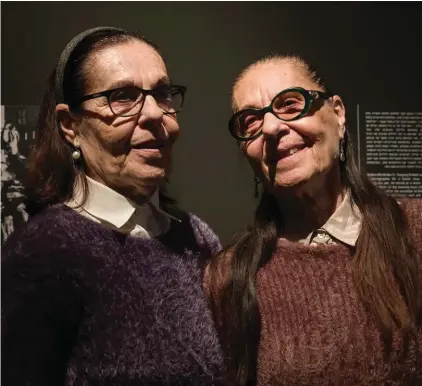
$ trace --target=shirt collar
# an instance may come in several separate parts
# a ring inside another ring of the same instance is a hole
[[[158,188],[154,193],[148,202],[141,206],[135,203],[124,196],[103,184],[99,183],[86,175],[88,186],[88,197],[82,208],[91,215],[101,220],[105,220],[118,228],[122,227],[131,217],[135,211],[140,215],[144,212],[148,212],[152,207],[158,216],[163,215],[166,217],[180,221],[163,210],[159,206],[159,193]],[[76,186],[75,193],[74,202],[81,202],[81,190]]]
[[[362,217],[358,208],[351,203],[350,196],[348,192],[340,205],[328,220],[321,228],[324,230],[334,238],[350,246],[355,246],[359,235],[362,223]]]

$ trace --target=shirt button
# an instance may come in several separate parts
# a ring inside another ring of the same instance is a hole
[[[324,233],[320,232],[318,234],[317,232],[317,237],[321,239],[325,238],[326,236]]]

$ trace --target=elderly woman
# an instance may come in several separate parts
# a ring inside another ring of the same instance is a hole
[[[263,59],[246,68],[236,80],[233,91],[234,114],[229,125],[231,134],[239,143],[263,189],[254,224],[238,237],[210,265],[206,279],[232,376],[232,384],[244,385],[251,381],[261,385],[422,385],[421,274],[422,230],[420,201],[403,200],[399,203],[379,190],[358,170],[346,129],[345,107],[340,96],[328,92],[321,77],[299,56],[271,56]]]
[[[206,258],[219,249],[219,241],[207,225],[197,217],[177,210],[159,191],[169,171],[172,147],[180,131],[175,114],[181,110],[185,87],[171,84],[163,59],[155,46],[136,34],[113,28],[101,27],[81,33],[67,45],[49,82],[40,112],[37,140],[30,165],[30,182],[28,192],[28,208],[32,216],[23,232],[12,234],[2,252],[2,385],[209,385],[218,383],[223,364],[216,333],[203,289],[201,272]]]

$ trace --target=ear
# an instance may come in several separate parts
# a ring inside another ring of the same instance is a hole
[[[63,133],[65,138],[71,145],[75,147],[79,147],[79,134],[78,125],[75,117],[70,110],[69,106],[66,104],[58,104],[56,107],[56,114],[59,128]]]
[[[338,122],[339,132],[338,132],[340,140],[341,139],[345,138],[344,137],[346,125],[346,110],[342,100],[339,96],[335,95],[332,98],[332,102],[334,113]]]

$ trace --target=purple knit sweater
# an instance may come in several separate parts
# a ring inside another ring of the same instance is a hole
[[[2,385],[114,385],[217,385],[223,368],[223,361],[212,319],[201,284],[202,266],[205,259],[220,247],[219,241],[207,225],[193,214],[180,223],[173,221],[170,231],[162,238],[147,240],[124,235],[95,223],[63,205],[57,205],[33,217],[23,231],[12,235],[4,247],[2,257]]]

